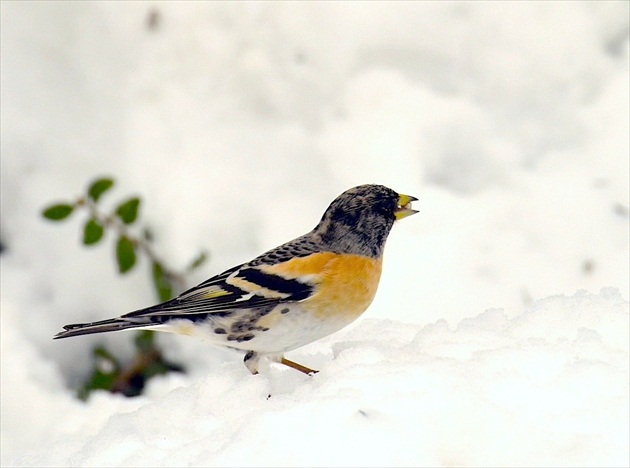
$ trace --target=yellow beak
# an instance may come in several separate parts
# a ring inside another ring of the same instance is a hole
[[[403,194],[399,194],[399,198],[398,203],[399,207],[395,210],[395,215],[397,221],[414,214],[419,211],[411,209],[411,202],[419,200],[412,196]]]

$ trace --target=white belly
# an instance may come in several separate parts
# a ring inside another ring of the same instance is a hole
[[[210,321],[193,323],[184,319],[176,320],[151,328],[157,331],[170,332],[192,336],[212,344],[250,351],[254,351],[261,354],[280,354],[300,347],[331,334],[346,326],[353,321],[354,317],[344,316],[334,319],[330,317],[317,317],[313,314],[302,310],[298,304],[292,304],[289,312],[281,313],[288,307],[282,306],[278,307],[268,314],[257,319],[252,325],[255,329],[238,331],[232,326],[240,320],[234,317],[217,318]]]

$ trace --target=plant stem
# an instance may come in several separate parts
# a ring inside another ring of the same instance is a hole
[[[143,251],[152,262],[160,264],[163,268],[164,274],[169,281],[174,284],[179,292],[186,290],[186,282],[185,275],[171,269],[164,264],[157,255],[147,240],[130,232],[126,225],[113,214],[108,216],[99,211],[95,203],[88,197],[79,199],[77,205],[85,205],[91,216],[101,224],[115,230],[119,235],[127,238],[138,248]]]

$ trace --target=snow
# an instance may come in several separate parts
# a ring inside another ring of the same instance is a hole
[[[629,7],[627,2],[189,2],[4,2],[1,7],[1,240],[6,249],[1,253],[1,465],[11,466],[629,466],[629,177]],[[131,399],[99,392],[82,404],[72,390],[88,372],[90,347],[101,342],[130,354],[129,334],[117,334],[51,341],[62,324],[107,318],[154,303],[144,264],[126,278],[116,276],[110,247],[82,248],[78,241],[79,215],[58,226],[40,220],[42,206],[78,195],[92,177],[111,174],[118,185],[103,201],[109,206],[132,192],[143,197],[142,221],[154,229],[157,249],[172,266],[184,267],[203,247],[211,258],[190,280],[191,285],[312,228],[331,199],[354,184],[379,183],[418,197],[419,214],[395,225],[386,248],[383,278],[376,299],[364,317],[346,329],[289,354],[290,358],[321,371],[311,378],[272,363],[251,377],[237,353],[214,348],[186,337],[159,336],[170,358],[186,363],[189,372],[154,379],[143,396]],[[155,27],[147,27],[151,12],[157,12]]]

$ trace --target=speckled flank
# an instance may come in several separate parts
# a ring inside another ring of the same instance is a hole
[[[268,314],[262,317],[257,321],[256,325],[268,329],[273,327],[274,325],[282,316],[280,310],[276,309]]]
[[[364,312],[371,303],[376,293],[382,269],[382,258],[377,259],[359,255],[325,252],[294,259],[281,264],[262,267],[267,271],[290,278],[301,275],[313,275],[311,281],[316,285],[315,294],[319,297],[316,301],[305,303],[303,307],[313,307],[312,312],[319,318],[342,315],[352,320]]]

